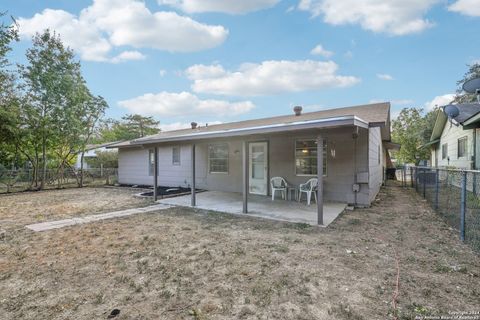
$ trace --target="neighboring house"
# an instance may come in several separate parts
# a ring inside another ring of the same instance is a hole
[[[89,169],[90,167],[88,164],[88,159],[95,158],[97,157],[97,152],[114,151],[116,151],[116,148],[106,148],[110,146],[118,143],[118,141],[115,142],[111,142],[102,144],[92,145],[87,145],[85,150],[83,162],[83,169]],[[80,151],[77,155],[75,166],[76,170],[81,168],[81,160],[82,154]]]
[[[431,147],[431,165],[434,167],[453,167],[463,169],[480,169],[480,104],[461,104],[457,105],[459,111],[459,115],[450,121],[441,109],[439,109],[430,141],[427,145]]]
[[[322,199],[362,206],[369,206],[379,191],[384,178],[384,170],[389,158],[387,150],[391,146],[390,119],[390,103],[378,103],[374,104],[303,113],[300,106],[294,109],[296,114],[281,116],[199,127],[192,123],[192,128],[161,132],[155,135],[108,146],[118,148],[119,158],[119,184],[154,185],[155,149],[158,153],[158,185],[177,187],[194,185],[198,188],[215,191],[244,193],[244,213],[248,194],[270,195],[270,177],[281,176],[290,184],[297,185],[317,176],[323,191],[319,200],[321,208]],[[323,160],[323,176],[317,175],[317,165]],[[193,194],[192,203],[196,202]],[[323,140],[323,151],[320,146]]]

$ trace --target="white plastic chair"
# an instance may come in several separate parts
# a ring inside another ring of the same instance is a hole
[[[272,201],[274,201],[276,191],[280,191],[283,199],[286,200],[286,196],[287,190],[288,185],[285,179],[281,177],[272,177],[270,181],[271,185]]]
[[[318,179],[316,178],[311,178],[313,179],[309,179],[306,183],[302,184],[301,183],[299,187],[298,202],[302,201],[301,200],[302,194],[305,193],[306,195],[307,200],[307,204],[310,205],[311,201],[311,196],[313,193],[315,200],[316,204],[317,202],[317,194]]]

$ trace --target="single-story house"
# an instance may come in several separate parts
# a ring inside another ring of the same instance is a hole
[[[467,104],[459,104],[455,106],[460,110],[457,116],[449,120],[441,108],[438,112],[433,131],[430,140],[430,142],[425,145],[431,147],[431,165],[435,167],[453,167],[461,169],[480,169],[480,104],[476,103],[471,103]]]
[[[191,206],[197,205],[195,188],[207,190],[242,194],[243,212],[248,212],[248,198],[253,195],[267,196],[271,194],[270,178],[280,176],[295,187],[313,177],[318,178],[316,211],[319,225],[323,223],[323,201],[331,201],[358,206],[369,206],[377,195],[384,179],[384,170],[389,158],[387,150],[391,144],[390,119],[390,102],[363,105],[304,113],[301,107],[295,107],[291,115],[280,116],[198,127],[193,121],[191,128],[172,131],[163,131],[158,134],[112,145],[110,147],[118,148],[119,158],[119,184],[176,186],[192,187]]]
[[[89,169],[91,168],[89,164],[88,163],[88,159],[97,158],[97,153],[100,152],[107,152],[105,151],[113,152],[117,151],[116,148],[112,148],[111,146],[118,143],[118,141],[114,142],[110,142],[101,144],[91,144],[86,146],[85,151],[83,158],[83,169]],[[80,169],[82,166],[82,152],[78,152],[75,164],[75,169]]]

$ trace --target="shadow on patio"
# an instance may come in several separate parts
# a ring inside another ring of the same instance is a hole
[[[309,206],[306,205],[305,201],[301,202],[281,200],[280,197],[273,202],[270,197],[265,196],[251,195],[248,196],[248,214],[242,213],[242,194],[238,193],[211,191],[196,193],[196,208],[208,210],[224,212],[233,214],[253,216],[263,218],[275,220],[299,223],[305,223],[313,225],[317,225],[317,208],[314,202]],[[324,204],[324,226],[328,226],[332,222],[344,211],[347,205],[343,203],[328,202]],[[191,195],[177,196],[156,201],[160,203],[180,206],[191,207]]]

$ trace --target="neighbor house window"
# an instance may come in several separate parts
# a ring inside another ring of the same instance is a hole
[[[149,150],[149,175],[152,176],[154,175],[154,163],[155,155],[154,150]]]
[[[446,159],[448,155],[448,144],[446,143],[442,145],[442,159]]]
[[[458,139],[458,148],[457,150],[458,158],[465,157],[467,156],[467,143],[468,139],[467,137],[463,137],[463,138]]]
[[[296,175],[317,175],[317,141],[314,139],[307,140],[297,140],[295,144],[295,165]],[[323,150],[323,175],[327,175],[327,144],[324,139]]]
[[[228,143],[222,143],[220,144],[212,144],[208,146],[209,172],[212,173],[228,173],[229,169],[229,163],[228,158],[229,152]]]
[[[181,161],[180,151],[180,147],[173,147],[172,150],[172,164],[175,165],[180,165]]]

